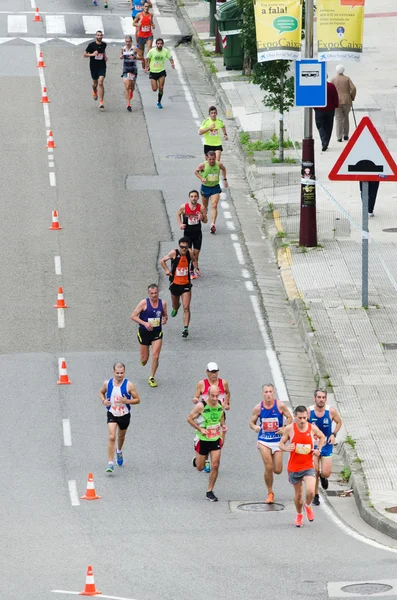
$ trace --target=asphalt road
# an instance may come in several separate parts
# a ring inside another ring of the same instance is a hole
[[[148,368],[141,368],[134,327],[128,318],[150,282],[160,280],[162,296],[169,301],[167,282],[159,271],[158,257],[174,247],[180,233],[176,227],[175,211],[199,182],[192,173],[202,158],[202,146],[186,96],[190,79],[203,76],[191,70],[192,56],[189,49],[177,51],[183,82],[168,68],[163,112],[158,110],[146,76],[141,72],[132,115],[125,112],[117,46],[110,47],[104,115],[92,100],[87,60],[82,59],[83,47],[54,42],[42,46],[46,63],[45,78],[51,103],[49,108],[55,143],[55,167],[49,169],[35,46],[18,38],[0,46],[1,107],[2,155],[0,301],[0,377],[4,407],[0,427],[2,466],[0,477],[1,532],[0,539],[0,597],[9,600],[55,598],[51,590],[81,591],[88,563],[94,566],[97,587],[105,594],[140,600],[192,600],[202,596],[233,600],[328,598],[327,582],[389,578],[397,565],[396,554],[367,545],[345,533],[320,509],[314,522],[297,531],[293,526],[292,491],[284,474],[276,480],[276,499],[286,506],[282,512],[252,514],[234,510],[236,502],[264,500],[263,471],[253,432],[247,427],[252,408],[260,399],[260,385],[273,377],[258,324],[245,283],[222,210],[216,237],[205,230],[201,264],[203,277],[194,283],[190,335],[187,341],[181,339],[181,315],[167,324],[156,390],[147,386]],[[196,382],[203,377],[207,361],[217,361],[230,384],[232,409],[227,417],[229,430],[216,489],[218,504],[205,502],[206,474],[197,474],[191,465],[193,432],[186,423]],[[107,432],[105,411],[99,401],[98,391],[116,359],[127,363],[127,376],[135,382],[143,402],[132,410],[132,421],[125,447],[125,465],[111,477],[105,475]],[[99,501],[72,506],[67,482],[75,480],[79,495],[83,495],[89,471],[94,472]],[[67,304],[65,327],[59,330],[54,306],[58,285],[63,285]],[[41,11],[81,10],[81,3],[42,1]],[[239,181],[231,146],[224,157],[232,189]],[[71,386],[57,386],[59,357],[66,357]],[[29,11],[31,3],[4,1],[1,10]],[[51,210],[58,209],[63,231],[50,233]],[[61,420],[70,419],[72,446],[65,447]],[[62,276],[54,273],[54,256],[61,256]],[[237,238],[243,245],[244,233],[234,218]],[[49,171],[56,172],[56,186],[49,185]],[[191,159],[172,160],[169,155],[193,155]],[[92,11],[85,1],[83,11]]]

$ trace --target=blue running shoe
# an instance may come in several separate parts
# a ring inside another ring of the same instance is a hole
[[[160,110],[161,109],[163,108],[161,103],[159,102],[158,101],[157,106]]]
[[[210,463],[207,459],[207,461],[205,461],[204,472],[206,473],[210,473],[211,471]]]
[[[106,468],[106,473],[113,473],[114,471],[114,467],[113,463],[108,463],[107,470]]]
[[[117,463],[120,468],[123,464],[123,456],[122,451],[118,452],[116,451]]]

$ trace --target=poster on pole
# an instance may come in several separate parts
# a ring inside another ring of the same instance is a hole
[[[258,62],[263,62],[277,60],[299,60],[301,56],[302,5],[300,0],[254,0],[254,4],[257,44],[257,58]]]
[[[317,0],[317,8],[316,12],[317,24],[318,56],[318,61],[359,61],[361,57],[363,48],[364,10],[364,4],[365,0]]]

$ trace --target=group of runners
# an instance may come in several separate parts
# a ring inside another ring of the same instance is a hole
[[[125,35],[125,43],[119,56],[122,61],[122,76],[125,88],[126,107],[128,112],[132,112],[131,102],[134,94],[138,73],[138,64],[141,63],[143,71],[149,75],[152,91],[157,93],[157,108],[162,109],[162,99],[164,91],[165,79],[167,75],[165,68],[167,58],[174,70],[175,64],[170,51],[164,45],[164,40],[159,37],[153,48],[153,32],[155,25],[150,9],[152,5],[150,1],[134,0],[129,0],[132,11],[132,23],[136,30],[135,43],[131,35]],[[92,81],[92,93],[94,101],[99,100],[99,109],[104,110],[104,81],[106,74],[108,56],[106,51],[107,45],[103,38],[103,31],[97,30],[95,40],[87,45],[83,56],[90,59],[90,70]],[[145,48],[147,53],[145,58]]]

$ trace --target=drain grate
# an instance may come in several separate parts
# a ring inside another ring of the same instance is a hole
[[[397,228],[393,227],[394,228],[388,228],[381,230],[384,232],[397,232]]]
[[[280,511],[284,509],[284,505],[279,503],[268,504],[259,502],[257,503],[242,503],[237,506],[237,509],[242,511],[249,512],[273,512]]]
[[[384,343],[382,344],[385,350],[397,350],[397,343]]]
[[[369,596],[382,593],[387,592],[393,589],[393,587],[389,585],[380,583],[361,583],[359,584],[354,584],[345,586],[340,589],[344,592],[354,594],[358,594],[362,596]]]
[[[194,155],[176,154],[174,155],[167,155],[166,158],[170,159],[174,159],[178,160],[183,159],[192,159],[196,157]]]

